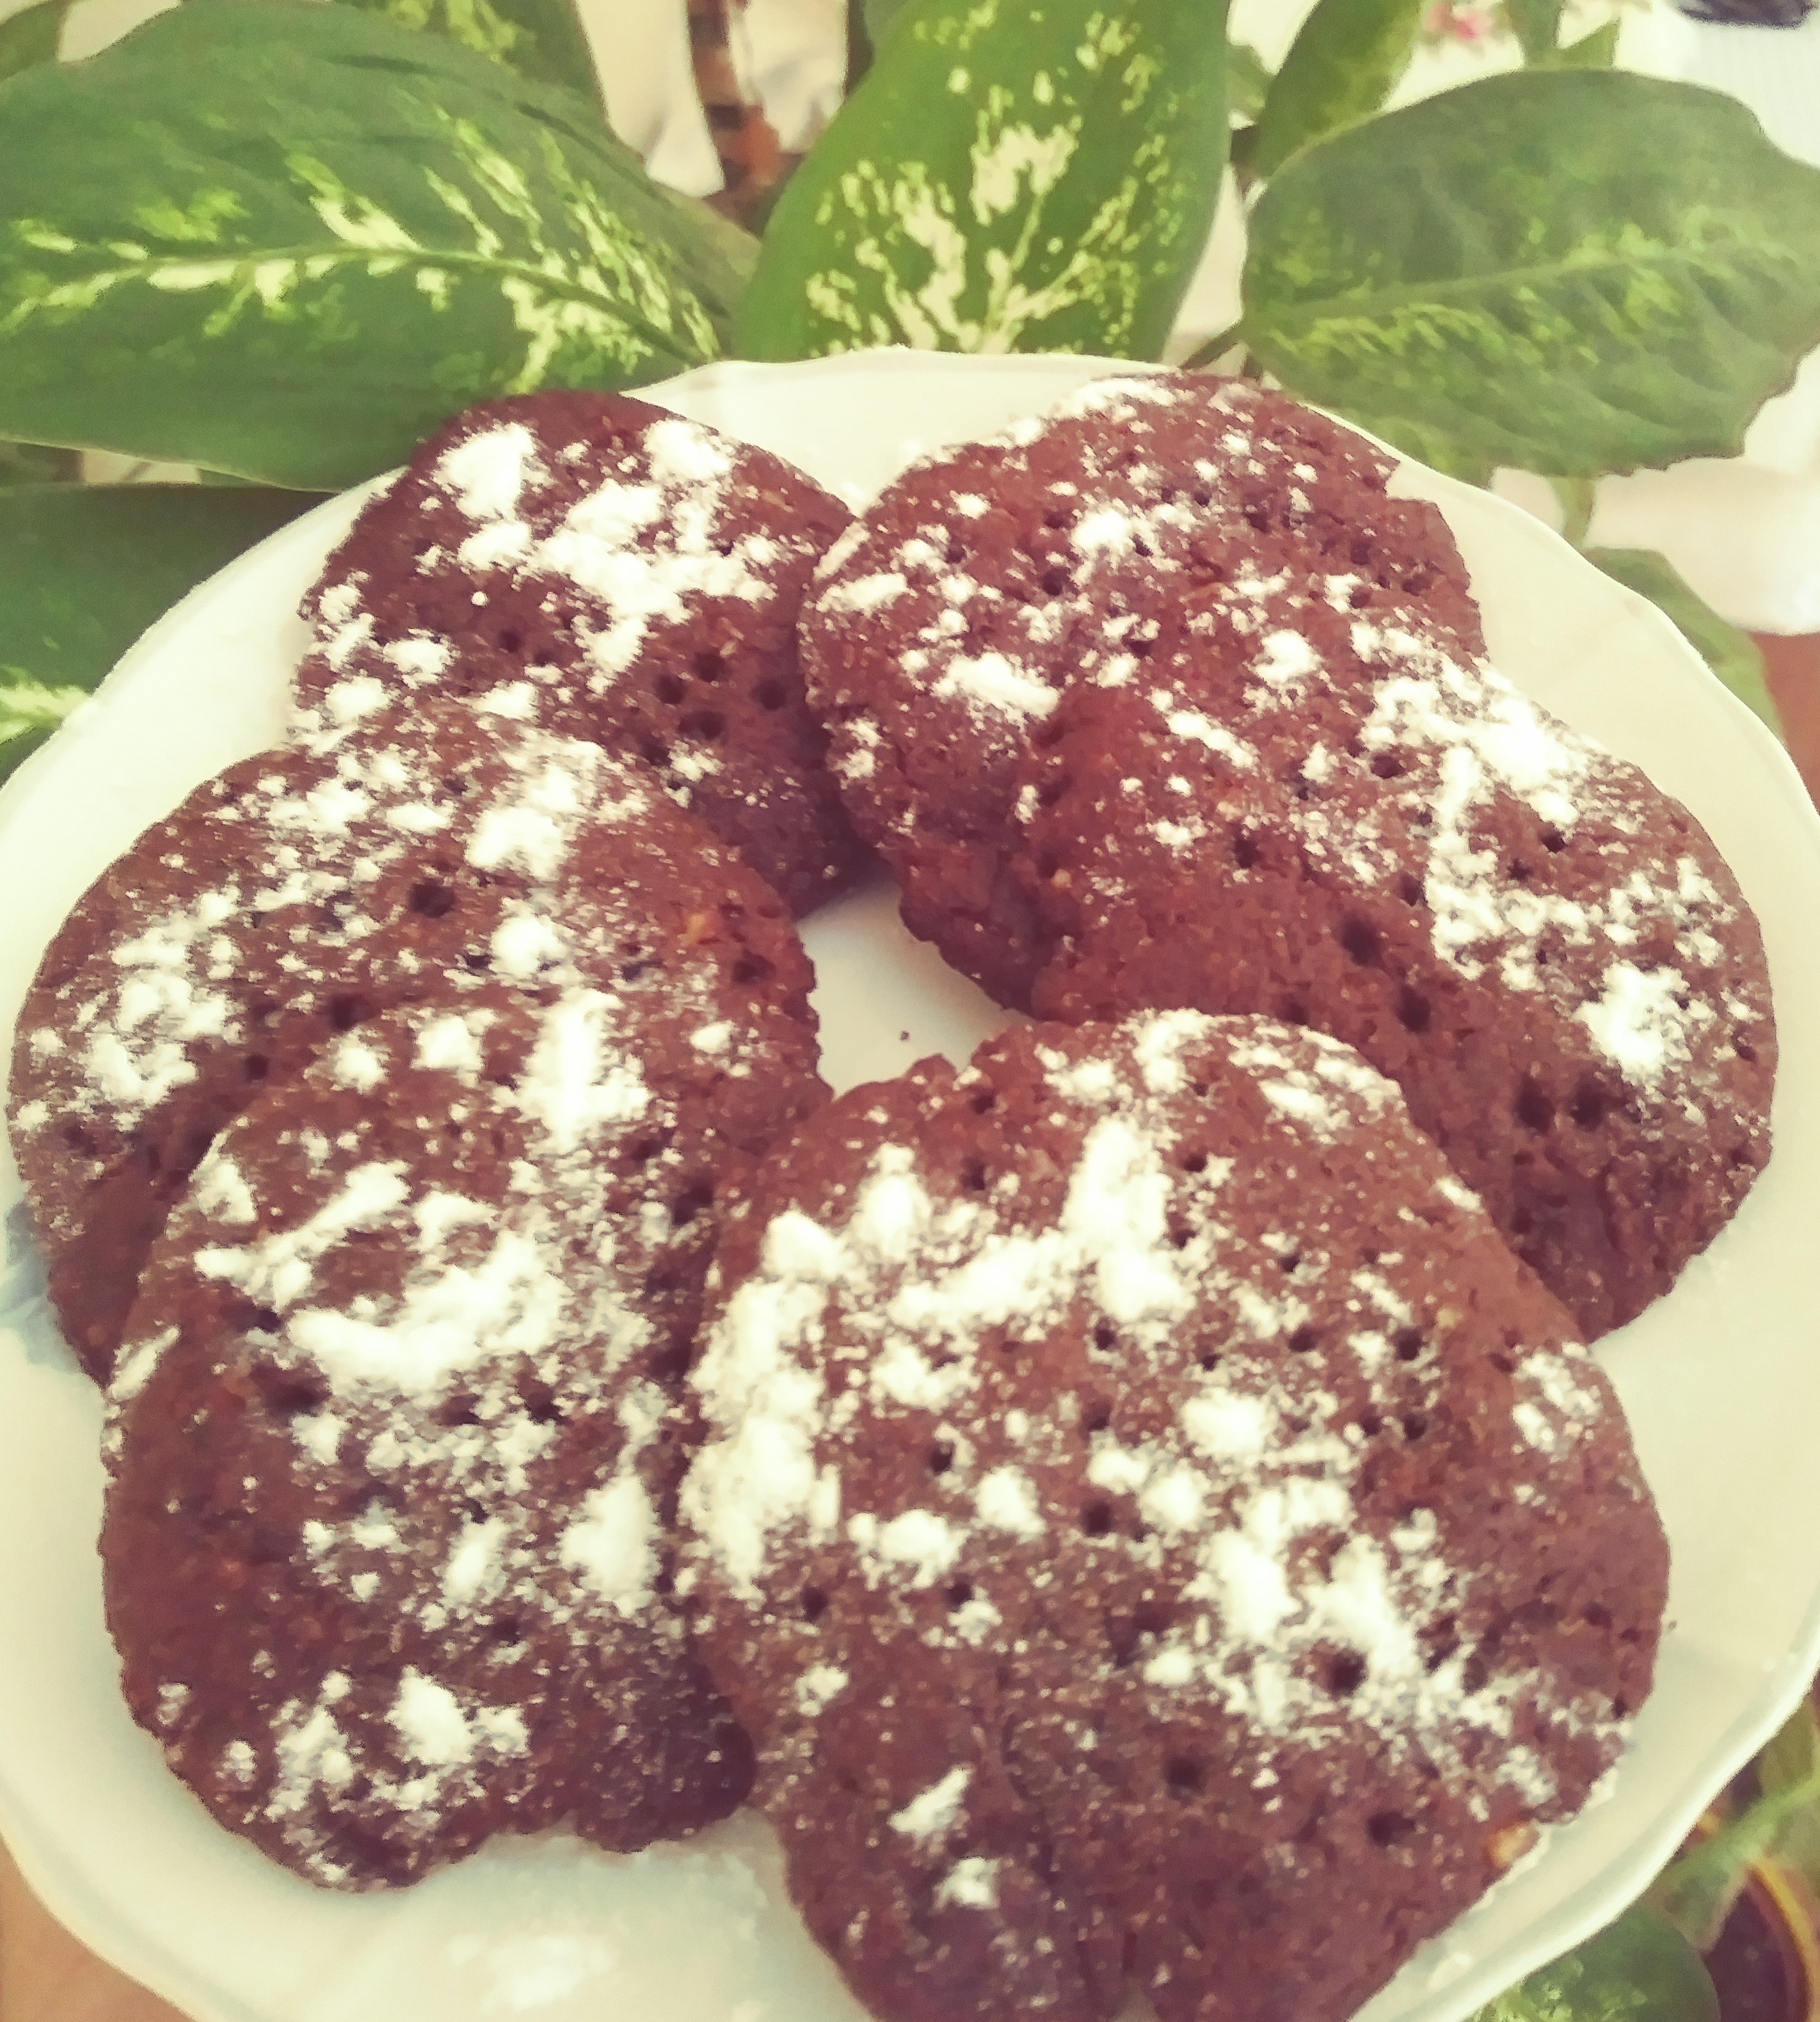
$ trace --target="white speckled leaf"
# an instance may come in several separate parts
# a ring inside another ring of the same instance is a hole
[[[1433,465],[1473,478],[1504,464],[1564,476],[1588,476],[1738,451],[1749,420],[1820,338],[1820,173],[1778,152],[1742,105],[1716,93],[1624,75],[1546,68],[1477,82],[1334,136],[1285,162],[1254,209],[1244,286],[1244,334],[1256,356],[1292,393],[1347,415]]]
[[[657,189],[578,97],[517,79],[487,57],[375,15],[285,0],[239,0],[170,12],[90,63],[31,71],[0,89],[0,434],[182,461],[289,485],[338,487],[399,460],[443,418],[483,396],[549,384],[616,386],[656,380],[713,356],[750,243],[703,207]]]
[[[589,98],[605,116],[590,50],[572,0],[341,0],[341,3],[381,13],[403,26],[440,34],[533,81],[564,86]]]
[[[811,356],[885,343],[971,352],[1095,351],[1136,357],[1157,356],[1205,240],[1226,155],[1224,0],[1187,6],[1175,0],[923,0],[896,19],[868,75],[789,184],[771,220],[753,282],[735,320],[737,344],[761,359]]]
[[[233,557],[316,502],[306,494],[244,487],[34,485],[0,490],[0,779],[5,776],[82,702],[137,637],[174,603]]]

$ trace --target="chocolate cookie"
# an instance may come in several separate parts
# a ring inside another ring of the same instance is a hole
[[[1134,1980],[1168,2022],[1339,2022],[1592,1790],[1650,1685],[1666,1584],[1666,1547],[1611,1391],[1559,1306],[1513,1257],[1385,1081],[1337,1042],[1270,1021],[1175,1011],[1099,1027],[1028,1027],[987,1044],[960,1075],[938,1062],[839,1098],[773,1154],[722,1237],[694,1384],[709,1427],[682,1497],[702,1653],[757,1748],[756,1797],[782,1837],[792,1896],[860,1998],[885,2018],[1109,2017]]]
[[[1127,688],[1077,688],[1055,710],[1018,779],[1025,839],[1017,863],[1047,955],[1033,989],[1038,1014],[1076,1022],[1164,1006],[1266,1013],[1317,1026],[1350,1043],[1402,1088],[1413,1114],[1589,1338],[1641,1312],[1727,1222],[1768,1156],[1776,1037],[1761,935],[1735,881],[1697,820],[1646,777],[1551,718],[1413,607],[1355,613],[1287,586],[1255,606],[1256,628],[1241,633],[1223,611]]]
[[[567,975],[601,989],[652,995],[672,1016],[709,1030],[736,1013],[759,1024],[775,1053],[776,1072],[723,1082],[727,1134],[755,1151],[806,1106],[815,1058],[808,965],[778,898],[633,765],[474,707],[415,706],[364,726],[361,735],[265,754],[228,769],[149,830],[86,894],[49,948],[21,1013],[13,1058],[11,1130],[60,1325],[84,1365],[104,1381],[148,1248],[214,1137],[267,1082],[287,1081],[328,1042],[382,1009],[505,982],[537,987]]]
[[[671,796],[739,850],[800,914],[833,893],[855,868],[858,852],[824,767],[825,735],[805,704],[795,641],[799,604],[815,561],[849,521],[846,508],[780,458],[638,400],[617,395],[550,390],[472,408],[424,444],[402,476],[369,503],[303,607],[316,638],[296,678],[305,714],[345,710],[371,699],[492,695],[495,709],[653,766]]]
[[[744,1794],[750,1750],[691,1654],[671,1602],[669,1529],[681,1455],[667,1422],[696,1316],[713,1196],[750,1159],[729,1088],[791,1082],[793,1065],[700,946],[679,954],[663,990],[572,981],[535,992],[481,987],[376,1018],[337,1040],[294,1082],[261,1092],[217,1139],[151,1253],[109,1399],[113,1474],[101,1541],[108,1614],[132,1711],[216,1817],[314,1881],[345,1887],[407,1882],[502,1830],[531,1831],[568,1820],[601,1845],[627,1850],[724,1816]]]
[[[1236,381],[1160,374],[1099,381],[1003,439],[963,445],[914,466],[892,483],[827,555],[802,612],[802,659],[811,699],[831,729],[831,759],[855,825],[900,878],[905,922],[1006,1005],[1025,1006],[1036,962],[1027,904],[1005,867],[1014,766],[1065,688],[1082,681],[1115,685],[1140,679],[1145,659],[1193,612],[1212,602],[1245,610],[1288,573],[1350,608],[1420,594],[1470,650],[1480,644],[1478,617],[1450,532],[1433,506],[1386,494],[1392,463],[1360,436],[1284,397]]]

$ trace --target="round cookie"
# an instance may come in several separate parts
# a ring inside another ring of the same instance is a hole
[[[795,641],[799,604],[816,560],[849,521],[846,509],[781,458],[623,395],[553,390],[488,403],[466,411],[422,447],[405,472],[368,504],[303,606],[316,637],[296,677],[305,716],[342,707],[362,692],[388,698],[494,695],[495,707],[653,766],[671,796],[742,853],[800,914],[840,888],[860,854],[824,765],[825,735],[805,703]]]
[[[230,767],[150,830],[85,895],[48,949],[21,1013],[13,1050],[10,1126],[60,1326],[86,1367],[104,1381],[147,1250],[211,1141],[265,1085],[287,1079],[333,1038],[382,1009],[503,982],[536,987],[568,971],[597,987],[655,995],[673,1016],[710,1030],[733,1013],[757,1022],[777,1052],[778,1074],[724,1082],[727,1133],[756,1151],[812,1099],[815,1039],[807,962],[777,896],[660,791],[649,774],[584,745],[453,703],[413,708],[363,725],[362,735],[287,747]]]
[[[959,1075],[938,1061],[838,1099],[773,1152],[723,1232],[693,1384],[708,1427],[682,1495],[700,1648],[757,1750],[755,1795],[782,1838],[791,1895],[860,1999],[889,2022],[1024,2016],[1109,2018],[1133,1980],[1167,2022],[1339,2022],[1592,1790],[1650,1685],[1666,1586],[1666,1547],[1612,1392],[1560,1308],[1508,1250],[1385,1082],[1336,1041],[1270,1021],[1176,1011],[1100,1027],[1027,1027],[987,1044]]]
[[[858,832],[883,854],[901,883],[905,923],[1006,1005],[1025,1006],[1036,959],[1027,904],[1005,865],[1014,765],[1071,684],[1130,682],[1187,614],[1215,604],[1244,611],[1287,572],[1350,608],[1420,595],[1471,651],[1481,643],[1478,617],[1449,530],[1432,506],[1387,495],[1392,462],[1356,433],[1277,394],[1201,375],[1162,374],[1099,381],[1005,437],[946,451],[901,474],[827,553],[802,614],[802,657],[810,698],[832,732],[830,758]]]
[[[499,1830],[532,1831],[567,1821],[604,1847],[629,1850],[725,1816],[744,1794],[750,1750],[691,1653],[671,1600],[669,1525],[682,1455],[667,1421],[696,1317],[713,1195],[751,1154],[722,1124],[726,1082],[790,1075],[775,1044],[725,991],[727,1016],[704,1032],[683,987],[662,993],[572,982],[538,993],[488,987],[383,1015],[336,1041],[296,1081],[265,1090],[218,1137],[152,1251],[110,1395],[111,1482],[101,1546],[128,1704],[221,1822],[317,1882],[353,1887],[407,1882]]]
[[[1038,1015],[1078,1022],[1178,1005],[1307,1021],[1349,1042],[1402,1087],[1416,1124],[1435,1140],[1511,1243],[1592,1338],[1627,1321],[1659,1295],[1729,1219],[1767,1158],[1777,1040],[1760,933],[1735,880],[1698,822],[1639,772],[1560,724],[1413,608],[1339,611],[1289,586],[1261,606],[1262,629],[1243,638],[1216,612],[1128,688],[1076,688],[1049,718],[1019,777],[1023,839],[1016,860],[1047,958],[1032,991]]]

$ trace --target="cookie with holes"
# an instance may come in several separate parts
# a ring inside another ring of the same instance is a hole
[[[693,1381],[707,1429],[682,1491],[688,1590],[705,1659],[755,1745],[755,1796],[782,1838],[792,1896],[861,2000],[893,2022],[970,2016],[1109,2018],[1135,1984],[1167,2022],[1339,2022],[1588,1794],[1614,1762],[1650,1681],[1666,1586],[1666,1545],[1613,1392],[1559,1305],[1511,1253],[1386,1081],[1338,1041],[1270,1020],[1172,1011],[1102,1026],[1028,1026],[986,1044],[964,1072],[937,1062],[840,1097],[778,1148],[724,1229]]]
[[[306,717],[341,717],[405,697],[491,695],[495,708],[651,765],[671,796],[742,853],[800,914],[841,887],[860,856],[824,764],[825,735],[804,702],[795,634],[799,603],[816,560],[849,522],[846,509],[781,458],[623,395],[553,390],[490,403],[469,411],[424,444],[402,476],[368,504],[303,606],[316,639],[296,677]]]
[[[802,609],[802,653],[810,697],[832,732],[830,758],[857,829],[882,852],[901,882],[905,922],[1004,1004],[1025,1006],[1036,962],[1029,905],[1006,860],[1018,761],[1070,684],[1141,682],[1145,660],[1198,611],[1220,611],[1245,650],[1255,648],[1260,603],[1289,578],[1348,610],[1416,594],[1471,648],[1481,636],[1463,567],[1445,521],[1427,502],[1387,495],[1392,462],[1356,433],[1274,392],[1200,376],[1165,374],[1099,381],[1006,436],[945,451],[904,472],[830,549]]]
[[[707,1044],[667,991],[606,987],[574,976],[535,992],[486,987],[383,1014],[336,1040],[294,1081],[265,1088],[217,1139],[151,1252],[109,1398],[110,1487],[101,1543],[108,1615],[131,1710],[217,1819],[316,1882],[347,1888],[409,1882],[493,1834],[569,1823],[603,1847],[629,1850],[725,1816],[744,1794],[750,1750],[695,1659],[671,1599],[670,1526],[681,1454],[669,1416],[697,1313],[707,1196],[749,1157],[722,1118],[727,1077],[773,1079],[782,1064],[762,1026],[730,1001]],[[722,993],[711,950],[689,954],[707,995]]]
[[[537,990],[572,970],[596,987],[656,1002],[707,1049],[742,1020],[764,1033],[764,1071],[729,1060],[717,1080],[727,1137],[755,1152],[813,1097],[814,1034],[807,964],[781,902],[745,865],[664,796],[649,773],[579,743],[459,704],[409,708],[347,737],[267,753],[226,769],[149,830],[85,894],[47,951],[21,1013],[13,1054],[11,1130],[60,1326],[86,1367],[105,1381],[148,1246],[214,1137],[269,1081],[287,1080],[333,1038],[382,1009],[500,981]]]
[[[1019,779],[1025,841],[1018,860],[1047,955],[1033,991],[1040,1015],[1084,1021],[1154,1006],[1269,1013],[1315,1024],[1354,1045],[1402,1088],[1416,1123],[1434,1138],[1508,1239],[1593,1338],[1639,1313],[1725,1225],[1767,1158],[1777,1038],[1760,933],[1735,880],[1698,821],[1646,777],[1549,717],[1414,606],[1344,613],[1289,586],[1259,606],[1267,630],[1248,657],[1226,638],[1153,660],[1142,687],[1076,689],[1057,708]]]

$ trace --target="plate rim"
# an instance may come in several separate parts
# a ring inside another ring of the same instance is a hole
[[[1707,1768],[1626,1856],[1608,1863],[1595,1889],[1584,1889],[1450,1980],[1434,1998],[1460,2016],[1583,1941],[1611,1920],[1610,1897],[1632,1903],[1673,1854],[1712,1798],[1763,1747],[1805,1695],[1820,1662],[1820,1571],[1794,1641],[1707,1755]],[[149,1932],[137,1947],[118,1944],[119,1928],[104,1929],[108,1907],[48,1835],[33,1836],[28,1811],[0,1765],[0,1833],[21,1875],[47,1913],[94,1954],[199,2022],[266,2022],[266,2013],[200,1977]],[[1820,861],[1820,816],[1787,750],[1745,703],[1729,691],[1658,607],[1606,575],[1546,524],[1510,499],[1427,468],[1338,415],[1332,418],[1464,504],[1591,572],[1614,607],[1621,605],[1656,634],[1658,645],[1679,663],[1679,678],[1731,717]],[[1083,354],[981,355],[919,352],[894,347],[777,363],[722,359],[630,393],[660,405],[787,378],[820,378],[903,370],[956,378],[999,374],[1054,381],[1058,392],[1086,377],[1168,370],[1151,363]],[[200,605],[290,542],[308,545],[320,523],[347,513],[353,498],[385,483],[384,475],[325,499],[230,561],[166,611],[130,646],[71,719],[72,728],[105,699],[108,691],[183,629]],[[51,762],[54,739],[32,754],[0,790],[0,810]],[[0,1143],[0,1180],[11,1173],[10,1148]],[[1360,2015],[1369,2022],[1378,1996]]]

